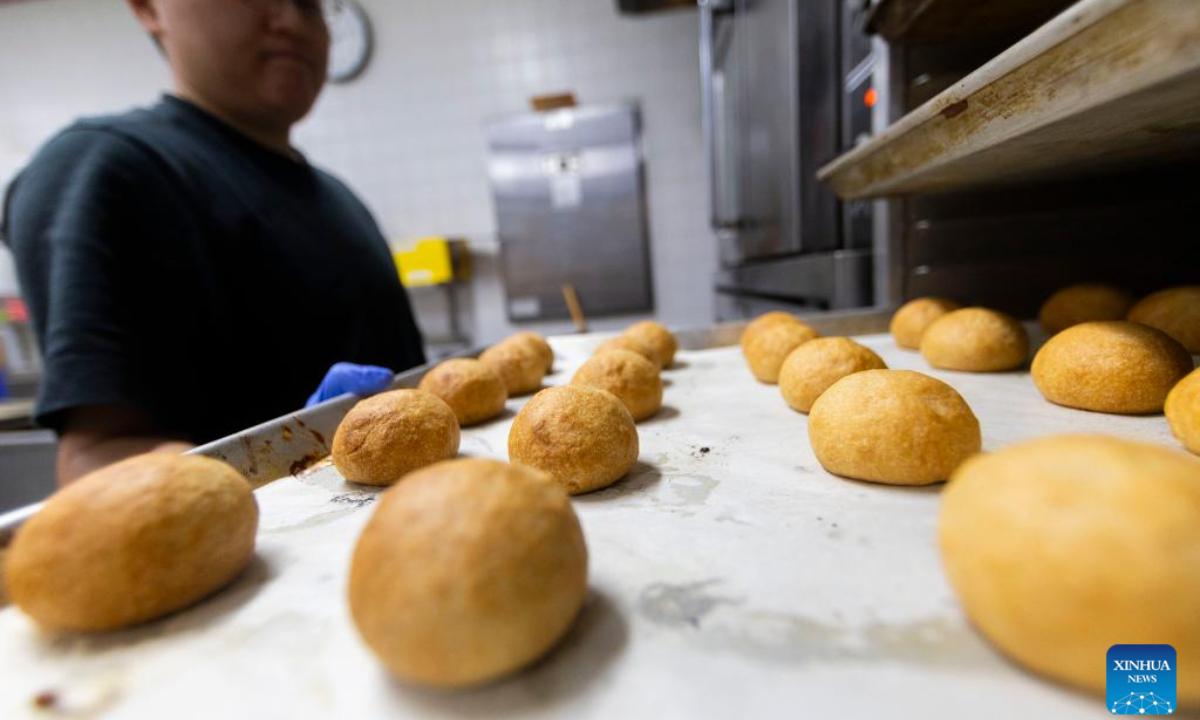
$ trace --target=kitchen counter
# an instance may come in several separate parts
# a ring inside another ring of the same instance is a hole
[[[35,696],[71,717],[138,718],[571,718],[762,718],[775,717],[1008,718],[1016,714],[1059,719],[1094,718],[1105,712],[1104,699],[1044,681],[1011,664],[968,625],[941,569],[934,535],[941,487],[890,487],[835,478],[821,469],[807,441],[806,417],[787,408],[776,387],[754,382],[736,346],[679,352],[676,368],[666,371],[665,406],[657,416],[640,424],[641,461],[627,478],[605,490],[574,498],[590,551],[590,597],[569,635],[548,657],[523,672],[480,689],[437,693],[392,680],[360,641],[349,619],[345,591],[350,555],[378,494],[374,489],[345,483],[327,461],[256,490],[262,514],[256,560],[232,586],[197,607],[135,629],[93,637],[45,636],[12,607],[0,613],[0,717],[35,715]],[[963,395],[982,422],[985,450],[1043,434],[1101,432],[1175,446],[1164,417],[1115,417],[1055,407],[1042,399],[1025,372],[982,375],[932,371],[917,353],[898,350],[888,335],[860,337],[893,367],[919,370],[947,381]],[[461,454],[506,459],[506,434],[523,397],[499,420],[463,432]],[[547,384],[565,383],[604,335],[551,339],[559,358]]]

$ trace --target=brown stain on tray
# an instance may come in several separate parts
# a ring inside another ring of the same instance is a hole
[[[952,103],[941,110],[942,117],[946,119],[951,119],[963,113],[968,108],[969,102],[966,98],[957,102]]]

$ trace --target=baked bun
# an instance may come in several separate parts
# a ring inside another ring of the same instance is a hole
[[[946,314],[961,308],[960,304],[949,299],[937,297],[922,297],[910,301],[899,308],[893,316],[890,323],[890,331],[899,347],[908,349],[919,350],[921,338],[929,325]]]
[[[348,590],[351,615],[365,643],[393,674],[410,682],[441,687],[459,687],[486,682],[528,665],[551,649],[569,629],[585,597],[587,585],[587,552],[582,531],[565,492],[542,472],[493,460],[463,459],[439,463],[414,472],[402,484],[385,493],[360,536],[353,555]]]
[[[971,372],[997,372],[1013,370],[1023,365],[1029,359],[1030,343],[1028,335],[1020,323],[1009,315],[989,309],[974,307],[952,311],[932,323],[921,337],[920,350],[923,357],[935,368]]]
[[[1165,414],[1174,435],[1190,452],[1200,455],[1200,370],[1191,373],[1174,386],[1168,395],[1164,407]]]
[[[571,494],[579,494],[606,487],[626,475],[636,462],[639,451],[639,440],[632,416],[618,398],[607,391],[583,385],[567,385],[544,389],[527,402],[514,419],[508,439],[509,458],[513,462],[534,467],[547,473]]]
[[[455,413],[447,403],[431,393],[414,389],[402,389],[382,393],[362,400],[349,411],[338,426],[333,440],[332,457],[335,466],[346,480],[376,486],[391,485],[413,470],[455,456],[459,450],[460,430]]]
[[[1103,436],[1077,435],[1039,438],[974,457],[957,469],[943,494],[939,519],[939,541],[946,574],[972,623],[1003,652],[1036,673],[1101,694],[1106,688],[1106,655],[1113,644],[1171,644],[1178,653],[1178,697],[1181,704],[1200,704],[1200,663],[1185,661],[1200,656],[1200,574],[1196,573],[1200,533],[1200,459],[1160,446]]]
[[[621,350],[613,350],[593,356],[576,371],[572,380],[573,384],[585,385],[606,390],[618,398],[629,411],[635,421],[643,420],[655,414],[662,406],[663,385],[658,369],[651,361],[633,352]]]
[[[657,359],[654,349],[641,340],[628,335],[620,335],[609,339],[600,344],[593,354],[598,355],[615,350],[633,352],[651,361],[657,369],[661,369],[661,365]]]
[[[793,319],[776,321],[762,327],[755,331],[747,341],[743,334],[743,353],[751,372],[759,382],[771,384],[778,382],[779,373],[785,359],[794,349],[819,336],[817,332],[807,324]]]
[[[810,442],[819,462],[830,473],[850,478],[897,485],[925,485],[947,479],[960,462],[981,450],[981,435],[978,421],[962,397],[946,383],[917,372],[902,370],[867,370],[846,376],[827,389],[812,406],[808,424]]]
[[[550,345],[544,337],[537,333],[529,331],[524,331],[511,335],[506,341],[525,344],[534,349],[544,363],[543,372],[547,374],[551,372],[554,359],[554,353]]]
[[[1180,344],[1161,331],[1135,323],[1119,321],[1081,323],[1054,336],[1039,350],[1032,364],[1032,379],[1046,400],[1069,407],[1099,412],[1126,414],[1162,413],[1167,393],[1194,368],[1192,358]]]
[[[1078,284],[1061,289],[1049,297],[1042,306],[1039,313],[1039,322],[1047,334],[1053,335],[1074,325],[1091,321],[1101,321],[1124,320],[1133,303],[1133,297],[1128,291],[1112,286],[1100,284]]]
[[[1130,310],[1126,320],[1140,323],[1161,330],[1176,340],[1191,353],[1200,353],[1200,285],[1171,288],[1160,291],[1140,300]]]
[[[509,338],[484,350],[478,360],[488,366],[500,376],[510,397],[528,394],[540,388],[546,371],[545,357],[533,343],[526,340],[515,340]]]
[[[98,631],[122,628],[151,620],[192,605],[230,583],[249,563],[253,555],[259,512],[251,487],[242,475],[225,463],[201,456],[154,453],[135,456],[95,471],[53,494],[39,511],[19,529],[5,559],[5,577],[11,601],[42,626],[55,630]]]
[[[675,337],[665,326],[653,321],[643,321],[630,326],[623,335],[636,339],[646,345],[653,354],[653,358],[661,368],[669,368],[673,363],[677,345]]]
[[[865,370],[886,369],[884,361],[872,350],[848,338],[842,337],[829,337],[810,340],[792,351],[784,362],[779,375],[779,385],[782,396],[789,406],[802,413],[808,413],[816,399],[835,382],[848,375]]]

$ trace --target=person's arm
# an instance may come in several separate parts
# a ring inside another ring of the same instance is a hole
[[[148,413],[133,406],[122,405],[80,406],[66,412],[57,452],[57,480],[60,488],[92,471],[132,456],[149,452],[183,453],[195,445],[171,436],[157,428]]]
[[[172,222],[154,211],[167,206],[165,182],[158,164],[137,145],[110,131],[92,128],[73,128],[53,138],[9,187],[4,204],[4,237],[13,250],[21,286],[30,308],[43,357],[43,372],[36,413],[36,421],[60,434],[56,471],[60,487],[106,464],[150,450],[182,451],[190,447],[156,425],[153,409],[164,395],[162,388],[148,385],[144,369],[149,361],[139,350],[138,327],[132,322],[139,314],[135,258],[146,256],[146,239],[172,236]]]

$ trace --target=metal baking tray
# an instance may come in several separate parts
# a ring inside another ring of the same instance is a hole
[[[260,516],[254,561],[223,591],[182,612],[129,629],[94,635],[50,635],[13,607],[0,611],[0,717],[21,717],[33,700],[50,698],[58,716],[182,720],[241,717],[319,720],[330,717],[403,718],[501,717],[584,720],[815,716],[917,718],[1008,718],[1014,711],[1068,720],[1109,715],[1103,699],[1049,682],[1014,665],[972,628],[946,578],[936,542],[941,487],[896,487],[836,478],[824,470],[807,440],[807,418],[784,404],[776,387],[754,381],[737,346],[741,324],[677,332],[681,347],[673,367],[664,371],[664,406],[638,426],[640,458],[628,475],[610,487],[571,498],[589,548],[589,595],[568,634],[542,661],[487,686],[454,693],[433,692],[392,679],[363,644],[347,611],[345,583],[353,547],[383,490],[346,482],[328,460],[316,461],[353,398],[337,399],[196,450],[231,462],[257,482]],[[885,330],[887,313],[861,312],[807,318],[824,335],[853,335],[895,369],[919,370],[953,385],[980,418],[985,452],[1046,434],[1095,431],[1177,447],[1163,416],[1110,416],[1051,405],[1037,392],[1026,369],[1007,373],[956,373],[931,369],[919,353],[899,348]],[[526,396],[510,399],[503,416],[463,430],[460,456],[505,459],[509,429]],[[548,385],[564,384],[605,338],[606,334],[551,337],[558,358]],[[397,386],[412,386],[427,367],[397,377]]]

